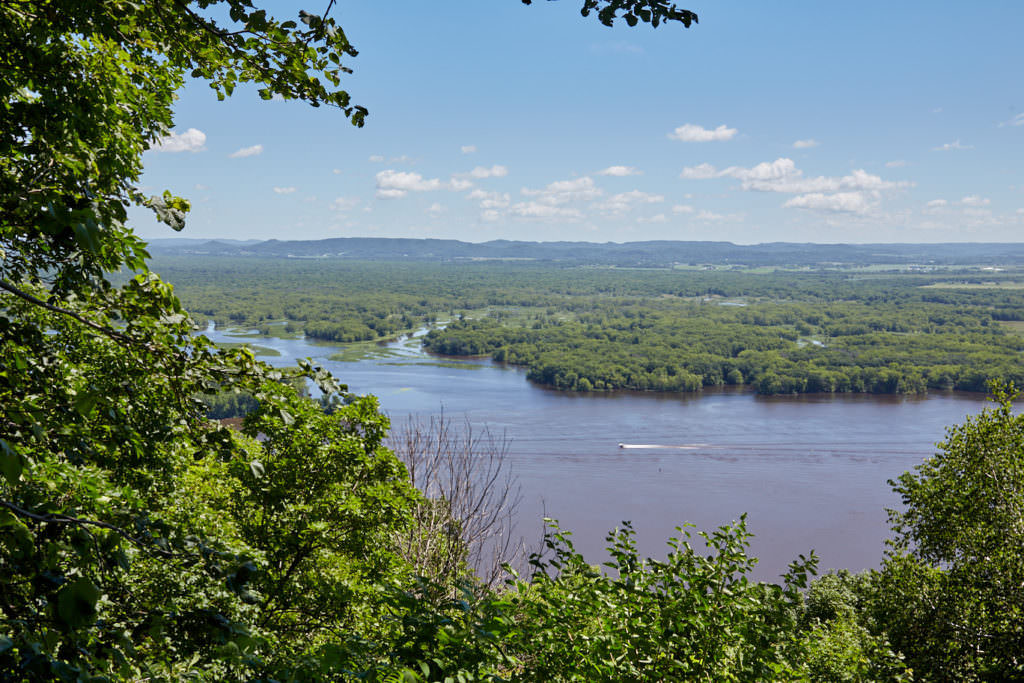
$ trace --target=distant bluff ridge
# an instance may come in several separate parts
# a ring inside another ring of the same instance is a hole
[[[458,261],[473,260],[526,260],[601,265],[662,267],[676,264],[811,265],[861,265],[866,264],[927,265],[1024,265],[1024,243],[842,244],[789,243],[781,242],[746,245],[709,241],[644,241],[619,243],[567,242],[539,242],[499,240],[478,243],[441,239],[344,237],[318,240],[245,240],[160,239],[149,242],[153,255],[164,254],[277,258],[370,260]]]

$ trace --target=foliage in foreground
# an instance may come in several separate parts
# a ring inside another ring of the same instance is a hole
[[[852,609],[828,612],[813,587],[806,603],[803,592],[817,562],[813,555],[792,563],[781,584],[753,582],[746,577],[757,561],[746,554],[749,536],[743,520],[700,535],[692,546],[690,530],[681,528],[682,537],[669,540],[670,551],[664,560],[642,560],[636,551],[632,529],[628,525],[608,535],[610,560],[602,567],[589,565],[573,548],[569,534],[552,525],[546,541],[550,559],[533,556],[534,576],[528,581],[514,581],[502,595],[466,590],[454,600],[437,584],[422,583],[396,606],[403,628],[391,664],[412,681],[474,680],[495,681],[599,681],[910,680],[910,672],[884,639],[856,623]]]
[[[220,350],[192,332],[192,324],[168,285],[147,273],[145,248],[125,224],[127,205],[146,205],[172,227],[181,228],[188,203],[169,194],[145,199],[137,185],[143,152],[170,128],[173,93],[186,73],[208,80],[222,97],[239,83],[254,82],[266,98],[278,95],[337,106],[358,126],[366,113],[336,87],[354,50],[333,20],[302,12],[298,22],[278,22],[244,0],[182,4],[28,0],[0,5],[0,452],[0,678],[10,681],[199,681],[460,680],[882,679],[903,677],[902,663],[886,644],[887,631],[929,678],[1019,677],[1020,597],[1021,423],[1005,408],[953,432],[943,457],[899,484],[909,511],[896,522],[915,546],[899,547],[878,577],[862,583],[839,580],[838,593],[855,597],[830,600],[825,584],[804,604],[801,593],[814,559],[797,561],[779,586],[750,582],[743,521],[705,536],[706,550],[681,539],[664,561],[639,560],[628,528],[613,535],[608,572],[588,566],[559,530],[548,539],[553,559],[536,558],[537,574],[495,594],[464,572],[443,584],[416,579],[396,546],[420,501],[400,462],[381,444],[388,425],[372,398],[355,397],[308,361],[297,372],[338,398],[327,413],[244,350]],[[601,21],[688,21],[696,18],[660,0],[584,0]],[[207,420],[200,394],[238,389],[258,403],[239,435]],[[119,288],[107,276],[122,267],[141,273]],[[227,14],[230,31],[210,18],[211,7]],[[919,640],[919,616],[938,616]]]
[[[995,407],[950,428],[936,455],[890,483],[901,496],[905,510],[889,512],[892,524],[898,535],[881,572],[883,603],[873,605],[879,621],[916,669],[940,672],[945,679],[1024,680],[1024,415],[1013,415],[1011,402],[1018,396],[1012,388],[993,386]]]

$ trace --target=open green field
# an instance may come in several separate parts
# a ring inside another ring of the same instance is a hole
[[[991,289],[1014,290],[1024,290],[1024,282],[1014,281],[995,281],[991,282],[940,282],[922,286],[922,287],[936,289],[957,289],[968,290]]]
[[[1000,321],[999,324],[1005,329],[1019,335],[1024,335],[1024,321]]]

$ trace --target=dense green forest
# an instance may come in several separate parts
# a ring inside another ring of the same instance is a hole
[[[172,228],[182,229],[189,203],[169,193],[146,197],[139,186],[143,154],[172,128],[172,103],[186,76],[208,80],[221,98],[250,83],[264,96],[326,104],[359,126],[368,112],[337,87],[355,50],[333,18],[305,13],[285,22],[242,0],[219,0],[189,4],[29,0],[0,4],[0,275],[0,680],[104,683],[110,681],[523,681],[1014,680],[1024,679],[1024,417],[1013,414],[1013,388],[993,383],[994,408],[951,429],[934,457],[892,483],[904,506],[889,516],[895,539],[878,571],[813,578],[815,557],[797,557],[779,583],[751,582],[745,518],[704,533],[681,527],[664,560],[641,559],[628,524],[609,534],[610,561],[596,568],[574,550],[569,533],[550,523],[543,551],[499,588],[483,581],[467,562],[473,517],[459,517],[450,498],[413,486],[412,467],[383,445],[390,426],[372,396],[355,396],[323,369],[306,362],[286,371],[267,367],[245,348],[219,348],[194,330],[193,314],[248,324],[340,324],[375,339],[446,313],[538,331],[571,324],[584,331],[598,313],[686,328],[689,312],[708,308],[713,325],[749,325],[729,315],[764,315],[749,343],[772,353],[818,334],[827,350],[847,324],[882,334],[1002,344],[1012,337],[997,324],[1021,319],[1014,289],[923,289],[931,281],[840,280],[808,275],[751,276],[504,269],[413,270],[362,264],[345,271],[238,269],[223,261],[177,271],[161,262],[187,303],[149,268],[147,248],[127,224],[127,207],[147,208]],[[666,3],[631,0],[583,0],[583,12],[605,22],[692,24],[697,16]],[[239,432],[208,418],[203,395],[250,396],[252,408]],[[747,297],[743,311],[722,309],[715,297]],[[311,401],[295,388],[313,381],[328,401]],[[907,317],[905,331],[872,309]]]
[[[567,266],[556,264],[363,262],[250,259],[192,255],[157,259],[156,266],[198,320],[280,334],[304,333],[333,343],[383,339],[444,320],[424,338],[427,350],[446,355],[481,356],[528,367],[530,381],[569,391],[651,390],[696,391],[709,386],[746,384],[763,394],[855,392],[892,394],[951,390],[984,391],[990,378],[1024,382],[1024,286],[1024,272],[962,267],[951,273],[807,270],[807,266],[765,269],[632,269]]]

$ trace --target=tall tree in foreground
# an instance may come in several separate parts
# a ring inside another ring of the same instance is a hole
[[[303,12],[295,22],[279,22],[244,0],[188,3],[38,0],[0,5],[0,530],[0,679],[83,680],[96,676],[177,680],[187,675],[226,679],[285,671],[361,616],[363,591],[401,568],[385,547],[413,496],[401,465],[379,444],[387,424],[370,398],[353,401],[333,415],[307,414],[277,373],[255,362],[248,352],[222,351],[192,334],[192,325],[168,286],[146,272],[144,245],[126,224],[126,207],[143,204],[174,229],[182,229],[189,203],[169,193],[146,198],[137,186],[144,152],[170,131],[175,92],[187,76],[206,79],[221,98],[242,82],[256,83],[264,99],[276,95],[334,106],[358,126],[366,113],[337,87],[354,50],[333,20]],[[258,429],[273,437],[261,445],[205,421],[198,393],[247,390],[261,403]],[[296,595],[334,609],[328,619],[316,610],[297,615],[283,600]],[[107,275],[124,267],[141,273],[118,289]],[[328,394],[342,390],[329,376],[307,365],[305,374],[318,378]],[[345,465],[308,472],[317,459]],[[226,505],[225,490],[240,491],[241,498]],[[211,20],[213,12],[228,18],[226,26]],[[331,515],[320,515],[325,501],[334,506]]]
[[[1024,680],[1024,416],[1012,413],[1012,402],[1018,395],[1012,387],[993,385],[994,407],[951,428],[935,456],[891,483],[902,498],[906,510],[889,512],[897,539],[878,578],[875,612],[881,626],[887,630],[895,647],[906,655],[916,674],[930,680]]]

